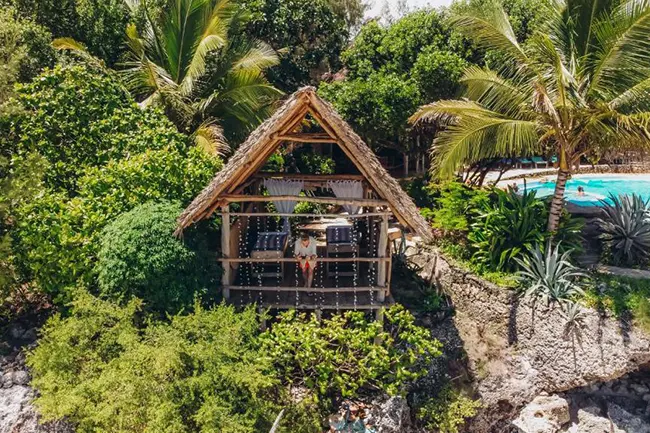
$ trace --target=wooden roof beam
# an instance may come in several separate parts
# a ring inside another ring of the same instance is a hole
[[[335,143],[338,141],[336,139],[325,133],[292,133],[290,134],[279,134],[272,138],[274,138],[280,141],[286,141],[304,143]]]

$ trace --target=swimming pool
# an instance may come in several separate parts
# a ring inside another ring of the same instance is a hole
[[[646,200],[650,199],[650,175],[646,174],[638,175],[604,174],[586,174],[584,175],[574,175],[567,183],[565,195],[567,201],[579,206],[602,206],[601,200],[609,201],[608,197],[610,193],[615,195],[628,194],[635,194],[640,195]],[[545,197],[553,194],[555,186],[555,176],[549,176],[542,179],[533,180],[525,182],[522,180],[516,182],[520,190],[524,190],[524,188],[537,190],[537,197]],[[581,185],[584,190],[584,195],[578,195],[578,189]]]

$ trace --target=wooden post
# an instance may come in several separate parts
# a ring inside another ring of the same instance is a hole
[[[407,178],[409,173],[409,156],[407,153],[403,153],[404,169],[404,177]]]
[[[221,240],[222,256],[225,258],[231,258],[230,247],[230,223],[231,225],[228,203],[222,209],[222,221]],[[230,297],[230,291],[228,287],[231,285],[231,267],[229,262],[225,262],[223,266],[222,284],[223,286],[223,298],[227,301]]]
[[[388,244],[388,215],[383,215],[380,228],[377,256],[381,258],[386,257],[387,248]],[[377,284],[381,287],[386,287],[387,277],[386,267],[386,263],[381,262],[378,267],[378,279]],[[383,302],[385,299],[385,291],[381,291],[378,296],[378,301]]]

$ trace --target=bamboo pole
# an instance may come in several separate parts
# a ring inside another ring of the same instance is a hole
[[[279,141],[286,141],[304,143],[336,143],[336,139],[326,134],[295,133],[297,134],[283,134],[276,137]]]
[[[229,205],[223,206],[222,215],[221,245],[222,250],[222,254],[225,259],[230,259],[230,224]],[[222,279],[223,291],[223,296],[227,301],[230,297],[229,287],[231,283],[230,277],[231,271],[230,265],[228,262],[224,262]]]
[[[298,261],[292,257],[270,258],[255,258],[245,257],[241,258],[231,257],[225,257],[216,260],[225,263],[294,263]],[[350,262],[379,263],[385,263],[390,261],[390,257],[319,257],[314,261],[319,262],[333,262],[346,263]]]
[[[329,180],[364,180],[363,175],[351,174],[325,174],[327,175],[318,174],[285,173],[266,172],[257,172],[251,177],[260,178],[272,178],[295,179],[310,181]]]
[[[291,195],[266,196],[262,195],[248,195],[226,194],[221,196],[220,200],[226,203],[235,202],[262,202],[285,201],[308,202],[330,204],[345,204],[361,206],[388,206],[388,202],[385,200],[346,198],[330,197],[295,196]]]
[[[278,292],[276,291],[284,292],[331,293],[333,294],[337,292],[342,293],[352,293],[356,292],[361,293],[365,293],[369,291],[380,292],[384,290],[384,288],[375,286],[371,287],[334,287],[324,288],[285,286],[241,286],[231,285],[227,287],[231,291],[249,291],[258,292],[262,291],[267,292]]]
[[[348,215],[340,214],[325,214],[303,213],[284,213],[262,212],[258,213],[250,212],[234,212],[230,213],[230,216],[252,217],[308,217],[331,218],[335,219],[344,218],[363,218],[371,216],[377,216],[390,215],[391,211],[386,211],[382,212],[377,212],[357,214]],[[215,215],[219,216],[222,214],[217,214]]]

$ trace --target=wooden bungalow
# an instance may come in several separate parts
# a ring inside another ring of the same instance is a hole
[[[340,309],[374,310],[381,314],[381,308],[390,298],[391,264],[391,241],[408,231],[426,241],[432,238],[431,228],[420,215],[414,203],[380,163],[374,153],[336,112],[332,106],[317,95],[313,87],[305,87],[290,96],[275,113],[258,127],[238,149],[225,166],[178,218],[177,236],[187,227],[218,212],[222,219],[222,229],[223,297],[234,304],[256,302],[264,308],[286,309],[292,308],[317,310]],[[268,162],[279,154],[287,156],[305,147],[319,155],[338,155],[336,174],[306,173],[287,166],[280,172]],[[298,233],[307,231],[317,242],[318,259],[312,287],[304,287],[293,252]],[[295,211],[297,203],[309,203],[306,210]]]

